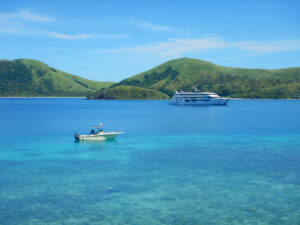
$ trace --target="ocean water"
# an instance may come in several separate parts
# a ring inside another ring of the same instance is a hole
[[[25,98],[23,99],[0,99],[0,225],[83,224],[149,225],[168,224],[181,225],[212,224],[261,224],[295,225],[300,224],[300,100],[231,100],[227,107],[186,107],[169,105],[166,101],[98,101],[79,99]],[[90,127],[100,122],[104,123],[106,131],[121,130],[126,132],[115,139],[102,142],[74,142],[74,133],[89,133]]]

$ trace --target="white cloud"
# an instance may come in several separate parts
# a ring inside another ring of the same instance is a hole
[[[94,36],[95,38],[104,39],[120,39],[127,38],[131,37],[131,35],[123,33],[119,33],[121,34],[95,34]]]
[[[46,37],[56,38],[59,39],[76,40],[80,40],[93,38],[102,39],[117,39],[126,38],[130,36],[127,34],[81,34],[69,35],[61,33],[48,31],[44,33]]]
[[[172,57],[176,57],[181,56],[188,53],[196,53],[205,50],[222,48],[226,45],[221,39],[217,38],[204,38],[202,39],[170,39],[169,41],[148,45],[144,45],[132,47],[125,47],[117,49],[99,49],[94,52],[101,53],[127,53],[148,54],[153,54],[161,56]]]
[[[277,52],[285,51],[300,50],[300,40],[293,40],[271,41],[264,42],[254,41],[231,42],[227,42],[217,37],[209,37],[211,38],[193,39],[169,39],[168,41],[146,45],[142,45],[131,47],[123,47],[116,49],[98,49],[92,52],[99,53],[125,53],[144,54],[155,55],[165,57],[180,57],[189,54],[196,54],[208,50],[216,49],[223,50],[240,50],[250,52],[254,52],[260,54],[267,54]]]
[[[142,21],[133,21],[133,25],[134,24],[144,29],[150,30],[153,31],[173,31],[176,30],[168,26],[164,25],[158,25]]]
[[[155,24],[144,21],[136,20],[131,20],[131,23],[135,26],[141,28],[145,30],[147,30],[155,32],[170,32],[177,33],[183,35],[187,35],[191,33],[191,31],[187,29],[178,29],[170,26],[159,24]]]
[[[97,39],[110,39],[108,40],[116,39],[127,38],[131,35],[125,34],[101,34],[97,33],[89,34],[82,33],[68,34],[46,29],[44,23],[42,27],[40,24],[33,24],[34,22],[46,22],[51,21],[56,19],[50,17],[35,13],[30,10],[26,9],[20,9],[16,12],[12,13],[0,13],[0,32],[11,35],[21,36],[25,36],[49,38],[71,40],[80,40],[96,38]]]
[[[266,41],[262,42],[252,41],[247,41],[235,42],[230,45],[233,47],[242,50],[254,52],[261,54],[267,54],[277,52],[295,50],[300,50],[300,40],[283,40],[279,41]]]
[[[86,34],[82,33],[74,34],[68,34],[46,30],[41,29],[39,30],[35,30],[23,29],[7,27],[0,27],[0,32],[13,35],[20,36],[36,37],[49,38],[59,39],[70,40],[76,40],[93,39],[91,38],[100,39],[117,39],[126,38],[130,36],[126,34]]]
[[[23,35],[23,32],[20,30],[16,28],[8,27],[1,27],[0,25],[0,33],[4,33],[9,34],[20,36]]]
[[[49,17],[42,15],[34,13],[29,10],[24,9],[20,9],[19,12],[19,16],[24,19],[29,21],[44,22],[54,20],[54,18]]]
[[[42,36],[53,38],[59,39],[74,40],[80,40],[92,38],[94,36],[87,34],[78,34],[70,35],[62,33],[55,32],[49,31],[44,31],[46,32],[42,32],[41,35]]]
[[[81,34],[69,35],[61,33],[49,31],[47,30],[36,30],[22,29],[7,27],[0,27],[0,32],[8,34],[16,35],[17,36],[22,36],[41,37],[45,37],[59,39],[66,39],[70,40],[83,39],[91,38],[91,36],[86,34]]]
[[[20,20],[21,21],[28,21],[41,22],[45,22],[54,20],[54,18],[48,17],[40,14],[34,13],[30,10],[26,9],[20,9],[16,12],[12,13],[0,13],[0,23],[16,21]]]

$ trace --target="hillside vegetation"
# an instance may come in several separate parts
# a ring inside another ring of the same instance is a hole
[[[72,75],[48,66],[40,61],[25,59],[19,59],[17,60],[0,60],[0,96],[86,96],[95,93],[98,89],[110,87],[114,82],[101,82],[91,81],[78,76]]]
[[[170,96],[176,91],[191,91],[197,88],[202,91],[212,91],[217,93],[222,96],[226,96],[238,98],[300,98],[300,67],[274,70],[234,68],[219,66],[209,62],[196,59],[182,58],[166,62],[152,69],[116,83],[111,87],[124,86],[132,86],[155,89]]]
[[[116,83],[110,82],[101,82],[91,81],[78,76],[72,75],[48,66],[40,61],[27,59],[9,60],[0,60],[0,96],[88,96],[95,99],[165,99],[172,96],[175,91],[191,91],[197,88],[201,91],[212,91],[224,96],[239,98],[300,98],[300,67],[274,70],[234,68],[219,66],[209,62],[196,59],[185,58],[181,58],[166,62],[152,69]]]
[[[151,99],[167,99],[170,97],[169,96],[159,91],[152,89],[148,89],[139,87],[129,86],[116,86],[114,87],[100,90],[93,96],[88,97],[91,99],[144,99],[142,100]]]

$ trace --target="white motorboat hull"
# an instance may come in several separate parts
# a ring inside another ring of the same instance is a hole
[[[81,141],[101,141],[109,139],[113,139],[114,138],[120,134],[124,132],[113,132],[103,133],[105,132],[98,134],[83,135],[75,134],[75,139]]]

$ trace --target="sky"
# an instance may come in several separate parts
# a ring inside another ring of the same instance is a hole
[[[102,81],[118,81],[150,69],[169,60],[182,57],[187,57],[205,60],[220,65],[234,67],[274,69],[300,66],[300,0],[247,0],[243,1],[225,0],[221,1],[213,0],[207,1],[197,0],[174,0],[170,1],[164,0],[125,0],[99,0],[95,1],[57,0],[46,1],[34,0],[15,0],[13,1],[2,1],[0,5],[0,59],[13,59],[26,58],[39,60],[55,68],[93,80]]]

